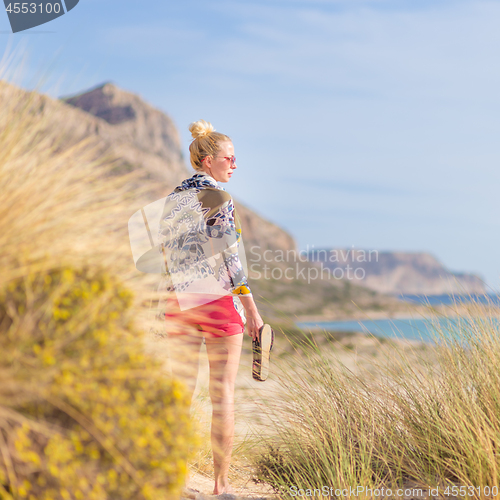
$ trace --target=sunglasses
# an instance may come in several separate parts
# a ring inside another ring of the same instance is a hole
[[[234,155],[233,156],[227,157],[216,157],[216,159],[225,159],[230,161],[232,167],[233,166],[236,164],[236,159]]]

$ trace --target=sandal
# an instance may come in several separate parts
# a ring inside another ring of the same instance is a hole
[[[269,373],[270,359],[270,353],[272,349],[274,341],[274,333],[270,325],[264,324],[259,331],[258,337],[254,340],[252,340],[253,362],[252,367],[252,375],[255,380],[264,381],[267,379]]]

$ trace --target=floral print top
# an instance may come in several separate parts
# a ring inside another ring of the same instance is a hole
[[[241,227],[236,214],[232,198],[212,177],[204,173],[197,173],[190,178],[183,181],[166,199],[159,227],[159,236],[166,263],[167,272],[164,277],[168,282],[165,289],[179,294],[190,293],[204,294],[221,296],[231,294],[238,296],[251,294],[246,275],[242,264],[245,260],[241,238]]]

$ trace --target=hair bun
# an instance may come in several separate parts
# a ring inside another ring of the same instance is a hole
[[[191,133],[193,138],[195,139],[206,136],[215,131],[215,130],[211,123],[207,122],[204,120],[199,120],[190,124],[189,129]]]

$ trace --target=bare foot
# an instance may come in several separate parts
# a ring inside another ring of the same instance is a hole
[[[227,483],[219,483],[219,484],[216,482],[213,493],[214,495],[227,494],[234,494],[234,491],[232,487]]]

